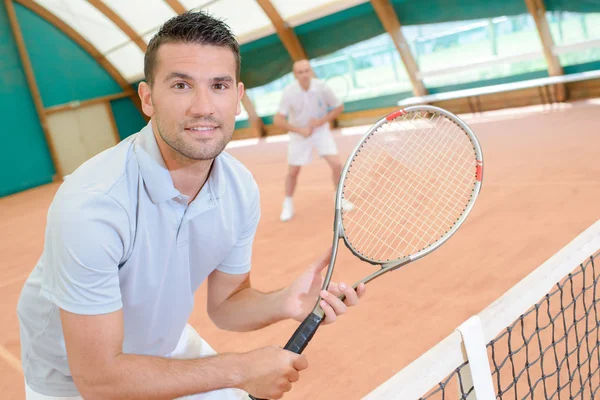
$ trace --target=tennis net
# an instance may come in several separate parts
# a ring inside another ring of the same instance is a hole
[[[600,277],[600,221],[598,221],[474,318],[468,329],[462,326],[412,363],[365,397],[369,400],[386,399],[421,399],[426,400],[449,399],[595,399],[600,387],[600,312],[598,304],[600,295],[598,284]]]

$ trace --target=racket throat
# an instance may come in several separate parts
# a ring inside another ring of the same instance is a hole
[[[401,259],[392,261],[381,265],[381,268],[370,275],[357,282],[353,286],[353,288],[356,289],[360,283],[366,284],[372,280],[388,272],[393,271],[411,262],[412,261],[410,257],[406,257]]]
[[[392,261],[381,265],[381,269],[382,273],[390,271],[393,271],[413,261],[413,259],[409,256],[410,257],[405,257],[401,259]]]

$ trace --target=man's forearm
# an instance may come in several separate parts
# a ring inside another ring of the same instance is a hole
[[[226,388],[238,387],[243,379],[238,372],[239,354],[227,354],[199,359],[187,360],[179,360],[157,357],[126,354],[120,354],[107,367],[106,373],[99,372],[95,374],[93,382],[74,376],[75,383],[84,398],[93,400],[98,399],[106,400],[123,398],[132,399],[169,399]]]
[[[290,317],[287,313],[283,299],[285,293],[285,289],[270,293],[263,293],[251,288],[245,288],[226,300],[210,315],[212,320],[219,328],[234,331],[248,331],[260,329],[271,324]]]
[[[329,123],[334,120],[343,112],[344,107],[345,106],[341,105],[332,110],[327,114],[324,116],[322,120],[324,124]]]
[[[273,122],[275,126],[283,130],[295,132],[298,132],[301,128],[302,127],[295,126],[289,123],[285,118],[281,117],[275,117]]]

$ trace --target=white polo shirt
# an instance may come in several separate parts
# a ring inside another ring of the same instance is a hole
[[[176,189],[163,161],[150,124],[141,131],[84,163],[60,187],[49,209],[43,253],[22,291],[17,308],[21,331],[22,363],[27,384],[38,393],[54,396],[78,396],[68,366],[59,308],[77,314],[98,315],[123,309],[124,321],[124,338],[123,349],[124,353],[164,356],[174,350],[194,306],[194,292],[214,269],[231,274],[242,274],[250,271],[253,240],[260,216],[258,188],[250,172],[229,154],[223,153],[215,159],[209,178],[194,201],[187,206],[187,198]]]
[[[299,127],[308,127],[311,119],[318,119],[323,117],[332,109],[339,106],[343,103],[337,98],[332,90],[324,81],[312,78],[307,91],[303,90],[298,81],[294,81],[284,89],[280,103],[279,113],[287,117],[290,124]]]

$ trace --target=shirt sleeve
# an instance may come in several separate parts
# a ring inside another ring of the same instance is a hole
[[[284,88],[280,102],[278,113],[283,115],[284,116],[288,117],[290,113],[290,109],[291,107],[289,91],[285,89]]]
[[[253,243],[261,213],[260,208],[260,197],[258,187],[255,183],[251,199],[249,203],[249,210],[246,224],[239,238],[231,251],[217,269],[222,272],[230,274],[243,274],[249,272],[251,268],[252,249]]]
[[[129,222],[124,209],[104,193],[86,193],[78,192],[74,194],[61,194],[49,210],[46,234],[46,250],[44,262],[44,278],[42,286],[42,294],[63,310],[77,314],[93,315],[110,313],[121,309],[122,305],[118,271],[123,256],[129,230]]]
[[[342,101],[337,97],[333,91],[327,84],[323,84],[323,93],[325,101],[329,109],[333,109],[338,107],[342,105]]]

